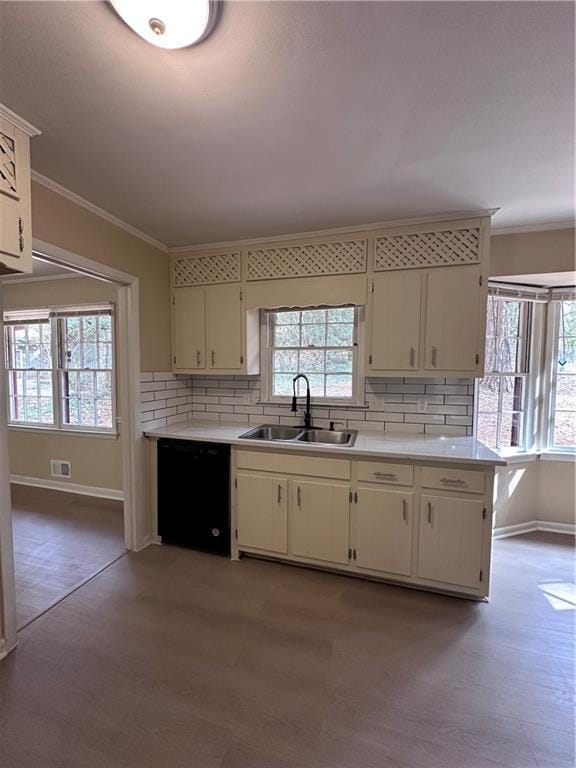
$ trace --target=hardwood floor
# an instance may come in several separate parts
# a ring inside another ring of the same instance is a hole
[[[23,626],[100,569],[110,563],[124,552],[123,507],[121,502],[19,485],[12,485],[12,499],[18,626]]]
[[[536,534],[495,541],[492,601],[487,605],[254,560],[236,562],[177,548],[153,547],[136,554],[127,554],[20,633],[20,647],[0,664],[0,764],[4,768],[388,768],[568,768],[573,766],[574,645],[574,606],[566,598],[555,602],[543,591],[560,592],[554,584],[573,581],[573,539],[567,536]]]

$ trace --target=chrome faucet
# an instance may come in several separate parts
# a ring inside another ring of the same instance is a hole
[[[306,375],[302,374],[298,374],[293,379],[293,393],[291,411],[295,413],[297,412],[297,406],[296,383],[299,379],[304,379],[306,383],[306,406],[304,414],[304,427],[309,430],[312,426],[311,417],[310,388],[309,381]]]

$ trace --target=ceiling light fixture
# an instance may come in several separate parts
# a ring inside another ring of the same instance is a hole
[[[145,40],[159,47],[170,49],[184,48],[199,43],[207,37],[215,26],[220,10],[220,0],[109,0],[112,6],[123,21]]]

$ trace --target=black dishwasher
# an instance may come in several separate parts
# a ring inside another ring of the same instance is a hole
[[[230,555],[230,446],[219,444],[167,439],[159,439],[158,447],[158,531],[164,543],[174,544],[223,555]]]

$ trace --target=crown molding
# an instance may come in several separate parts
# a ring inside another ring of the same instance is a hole
[[[169,251],[171,255],[217,249],[246,246],[327,236],[353,234],[359,232],[367,232],[395,226],[408,226],[443,221],[465,219],[492,216],[501,209],[498,208],[470,211],[460,211],[420,217],[406,218],[376,222],[367,224],[287,234],[282,234],[258,238],[253,238],[231,241],[226,241],[171,247]]]
[[[4,105],[5,104],[0,103],[0,116],[11,123],[30,137],[41,135],[41,131]]]
[[[575,223],[573,219],[561,221],[537,224],[531,224],[506,227],[491,227],[491,234],[495,236],[509,234],[517,234],[551,230],[574,229]]]
[[[92,213],[165,253],[169,252],[168,247],[164,244],[115,216],[107,211],[92,203],[47,177],[35,171],[31,171],[32,180],[42,185]]]

